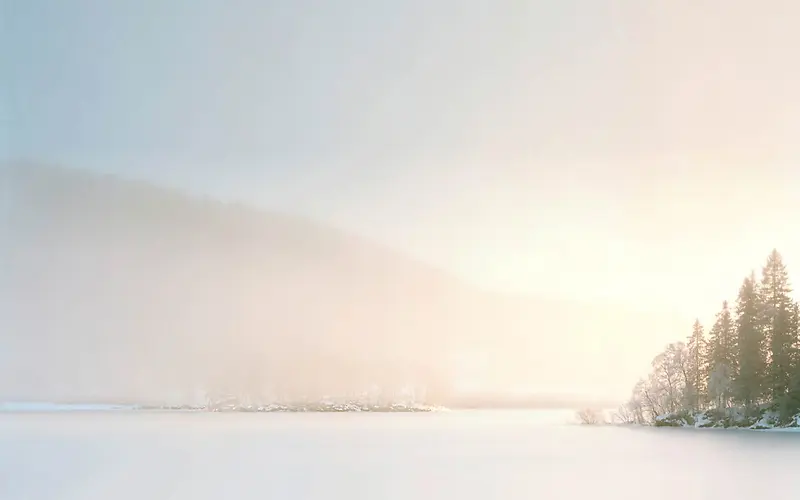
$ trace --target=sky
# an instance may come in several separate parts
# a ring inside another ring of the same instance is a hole
[[[24,159],[109,172],[306,216],[369,236],[487,288],[587,300],[605,300],[710,319],[722,299],[733,299],[743,276],[762,265],[773,246],[782,251],[791,270],[800,265],[800,238],[791,221],[799,206],[800,68],[795,64],[800,6],[790,1],[697,0],[405,1],[242,0],[235,2],[204,0],[73,1],[7,0],[1,9],[0,159]]]

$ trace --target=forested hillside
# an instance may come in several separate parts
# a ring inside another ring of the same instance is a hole
[[[652,374],[636,383],[630,402],[620,412],[626,421],[661,423],[667,421],[684,423],[694,420],[701,411],[709,420],[705,425],[717,424],[750,426],[757,425],[766,414],[778,425],[797,425],[797,416],[800,411],[800,308],[792,296],[792,289],[787,269],[779,252],[773,249],[759,276],[754,271],[744,278],[734,304],[723,301],[707,333],[699,319],[695,322],[686,341],[673,342],[652,360]]]
[[[0,398],[183,401],[197,399],[199,393],[238,394],[253,399],[293,399],[332,394],[354,396],[370,390],[391,399],[408,386],[416,389],[416,398],[445,403],[452,393],[472,384],[484,393],[529,387],[550,392],[611,387],[638,372],[640,363],[629,354],[654,348],[679,326],[681,319],[666,313],[646,313],[594,304],[490,293],[465,284],[453,276],[360,237],[304,219],[188,195],[142,183],[73,170],[18,164],[0,168],[0,185],[3,191],[0,222]]]

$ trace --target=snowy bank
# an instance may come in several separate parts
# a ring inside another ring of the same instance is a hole
[[[723,410],[709,410],[702,412],[690,412],[684,411],[664,414],[656,416],[654,423],[654,427],[712,428],[730,428],[769,431],[800,431],[800,414],[795,415],[787,422],[780,422],[779,413],[764,408],[758,411],[758,416],[749,415],[741,408],[730,408]]]

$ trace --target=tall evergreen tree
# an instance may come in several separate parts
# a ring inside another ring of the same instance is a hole
[[[717,314],[713,325],[710,331],[709,340],[707,346],[707,362],[709,366],[709,370],[713,370],[718,364],[724,364],[731,368],[736,367],[736,332],[728,301],[723,301],[721,310]]]
[[[789,383],[788,391],[786,396],[777,402],[780,412],[782,420],[786,423],[790,423],[790,420],[797,417],[800,413],[800,305],[794,301],[792,309],[792,318],[790,331],[790,335],[793,340],[790,357],[790,363],[791,367],[788,379]],[[800,424],[797,420],[794,423]]]
[[[737,371],[733,380],[735,397],[749,409],[761,398],[763,392],[763,381],[765,366],[763,346],[763,331],[761,317],[763,309],[756,279],[755,274],[751,273],[741,285],[737,301],[735,325],[737,345]]]
[[[792,290],[787,271],[780,254],[774,249],[768,257],[760,282],[753,271],[740,285],[735,311],[724,301],[706,338],[699,320],[695,322],[687,343],[673,343],[653,360],[653,370],[647,379],[640,381],[627,408],[629,416],[637,409],[640,420],[680,410],[696,410],[706,407],[716,407],[718,416],[735,420],[733,411],[725,412],[735,402],[750,410],[757,409],[760,402],[769,401],[778,412],[783,425],[800,425],[800,305],[791,298]]]
[[[688,365],[686,387],[687,402],[690,408],[697,411],[703,404],[705,400],[705,383],[707,375],[705,352],[704,330],[698,318],[694,323],[692,333],[687,342]]]
[[[725,402],[729,400],[732,395],[727,387],[731,379],[735,376],[737,355],[736,350],[736,333],[730,309],[727,301],[723,301],[721,312],[717,314],[715,322],[711,329],[706,351],[707,359],[707,383],[710,392],[713,386],[719,389],[723,384],[726,388],[722,394],[717,393],[716,400]],[[727,379],[724,384],[720,377]]]
[[[790,323],[790,334],[792,345],[790,354],[792,370],[795,373],[800,372],[800,304],[793,302],[792,305],[792,319]]]
[[[790,296],[791,290],[787,271],[781,256],[777,250],[773,250],[768,259],[763,271],[761,294],[764,307],[764,324],[768,358],[768,364],[766,376],[766,382],[769,393],[774,402],[786,396],[789,389],[792,373],[793,349],[796,342],[796,334],[793,325],[795,308]]]

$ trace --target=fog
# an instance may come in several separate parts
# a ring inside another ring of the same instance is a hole
[[[797,212],[797,91],[800,73],[790,62],[798,42],[796,3],[777,0],[760,9],[744,1],[599,2],[592,0],[537,2],[285,2],[245,0],[233,7],[222,1],[56,2],[11,0],[3,11],[0,99],[0,162],[8,163],[0,183],[0,336],[0,397],[186,400],[206,391],[296,395],[413,386],[431,400],[462,391],[574,393],[624,397],[664,344],[689,335],[694,317],[709,325],[722,299],[732,299],[742,277],[774,246],[791,266],[800,252],[800,241],[783,215]]]
[[[419,398],[434,402],[464,391],[562,391],[622,395],[643,364],[628,354],[658,347],[658,340],[683,326],[678,318],[533,297],[494,294],[465,284],[455,277],[362,238],[306,220],[88,172],[18,163],[2,167],[3,204],[1,305],[0,397],[7,399],[98,400],[189,403],[206,394],[245,394],[264,399],[358,395],[375,386],[388,395],[412,387]]]

